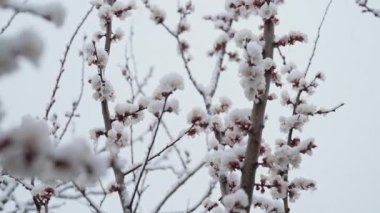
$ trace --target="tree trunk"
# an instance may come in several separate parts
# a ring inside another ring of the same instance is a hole
[[[264,119],[267,100],[268,95],[270,86],[271,79],[271,75],[270,71],[266,71],[265,76],[266,87],[264,94],[260,97],[260,101],[256,104],[254,104],[251,115],[252,125],[249,135],[247,148],[245,154],[245,159],[244,164],[242,169],[241,184],[241,188],[245,191],[247,195],[249,200],[249,204],[246,209],[248,213],[252,202],[253,189],[255,182],[255,176],[258,165],[258,161],[260,145],[261,144],[262,132],[264,128]],[[265,45],[263,54],[264,58],[273,58],[274,42],[274,24],[270,19],[265,21],[264,26],[264,37]]]

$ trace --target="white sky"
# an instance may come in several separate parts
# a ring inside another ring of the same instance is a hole
[[[363,212],[370,213],[378,211],[378,193],[380,189],[378,178],[380,174],[379,163],[380,146],[378,139],[380,135],[380,116],[378,112],[380,100],[378,85],[380,77],[378,65],[379,57],[380,19],[368,14],[362,14],[354,0],[335,0],[324,25],[316,56],[310,72],[323,71],[327,76],[327,81],[322,84],[311,101],[318,106],[331,107],[343,101],[346,105],[337,112],[324,117],[314,117],[304,130],[302,137],[315,137],[318,146],[312,157],[305,157],[300,169],[292,174],[316,179],[318,190],[314,192],[304,192],[298,202],[291,205],[292,212],[325,213],[345,212],[350,213]],[[18,124],[22,116],[28,114],[41,117],[48,102],[59,67],[59,62],[67,42],[89,5],[87,0],[81,1],[61,1],[67,8],[67,19],[65,25],[58,29],[42,20],[28,15],[19,15],[13,25],[4,35],[11,35],[26,27],[36,30],[45,39],[46,47],[40,67],[36,68],[25,62],[17,73],[0,78],[0,98],[7,115],[1,125],[4,130]],[[185,76],[185,71],[177,53],[175,42],[163,29],[153,24],[144,8],[140,5],[139,9],[128,21],[116,24],[125,30],[127,35],[132,20],[135,32],[134,47],[140,73],[146,73],[151,65],[155,67],[154,79],[149,90],[153,89],[159,77],[168,72],[179,72]],[[328,0],[287,0],[284,6],[279,7],[280,26],[276,30],[279,36],[291,30],[297,30],[307,34],[309,38],[309,44],[300,44],[286,49],[287,58],[302,68],[306,65],[320,20]],[[194,61],[191,65],[199,82],[208,83],[215,62],[205,57],[205,52],[212,46],[214,38],[218,35],[210,23],[202,21],[200,17],[206,14],[215,14],[224,8],[224,0],[195,0],[196,12],[190,22],[193,33],[188,36]],[[58,98],[58,103],[54,109],[63,119],[63,114],[71,108],[71,101],[79,95],[80,58],[76,55],[81,45],[81,38],[85,32],[89,36],[99,29],[96,13],[93,13],[74,43],[72,53],[69,57]],[[81,118],[75,121],[76,135],[86,136],[89,129],[102,125],[99,104],[92,99],[90,86],[86,84],[84,98],[79,110]],[[206,168],[177,194],[176,198],[169,201],[164,209],[168,211],[184,209],[189,201],[191,206],[203,192],[209,180]],[[235,66],[230,66],[227,72],[222,75],[216,98],[221,95],[229,96],[234,102],[234,107],[251,107],[250,103],[246,101],[239,83]],[[110,64],[106,74],[114,84],[118,98],[116,102],[124,101],[128,94],[128,86],[121,76],[118,66],[124,63],[123,53],[125,40],[112,50]],[[265,139],[269,144],[281,135],[279,131],[278,116],[290,113],[274,102],[269,104],[267,112],[269,119],[264,134]],[[151,180],[151,186],[143,205],[144,210],[149,210],[157,204],[159,195],[164,193],[172,183],[160,173]],[[194,106],[203,106],[203,102],[191,84],[187,81],[185,91],[179,94],[181,110],[184,115]],[[191,151],[194,165],[205,155],[205,144],[203,136],[195,139],[183,141],[181,146]],[[168,13],[169,25],[175,23],[176,17],[174,13],[177,0],[156,0]],[[178,117],[169,116],[168,122],[174,134],[185,127],[186,117],[182,115]],[[247,28],[257,30],[259,19],[254,19],[238,25],[236,29]],[[10,13],[0,9],[0,27],[8,18]],[[369,3],[380,9],[380,1],[373,0]],[[88,209],[74,205],[76,211],[88,212]],[[73,205],[68,205],[61,212],[74,209]],[[113,201],[108,201],[106,206],[119,205]],[[87,68],[86,77],[95,71]],[[31,0],[31,2],[46,2],[41,0]],[[276,62],[279,66],[281,62],[277,56]]]

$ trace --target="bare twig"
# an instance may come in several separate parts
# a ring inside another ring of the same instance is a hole
[[[68,114],[68,119],[60,136],[59,135],[59,140],[62,140],[71,122],[73,117],[74,117],[80,103],[83,95],[84,87],[84,79],[85,63],[85,59],[83,53],[83,51],[81,51],[82,62],[81,77],[81,82],[80,93],[77,99],[77,100],[72,103],[72,109],[69,115]],[[84,49],[84,45],[86,38],[85,36],[83,39],[83,46],[82,50]]]
[[[215,187],[217,182],[212,182],[209,187],[205,193],[197,203],[193,205],[193,207],[187,210],[187,213],[189,213],[193,212],[199,208],[202,204],[206,198],[207,198],[211,195],[213,190]]]
[[[12,15],[8,20],[6,24],[2,27],[0,31],[0,35],[4,33],[10,26],[16,17],[20,12],[21,11],[14,11],[14,13]],[[29,0],[24,0],[23,4],[27,3],[28,1]]]
[[[166,195],[159,203],[157,207],[155,208],[154,212],[159,212],[162,207],[171,196],[182,186],[186,183],[189,178],[190,178],[198,171],[204,166],[205,162],[203,161],[202,161],[194,168],[185,176],[178,181]]]
[[[56,101],[55,97],[57,92],[59,88],[59,84],[63,73],[64,73],[65,69],[64,67],[66,62],[67,56],[70,50],[72,44],[80,29],[83,25],[92,11],[94,7],[95,6],[91,6],[91,7],[86,13],[82,19],[79,24],[76,28],[70,39],[68,45],[67,43],[66,48],[63,57],[60,61],[61,64],[60,67],[58,75],[56,79],[56,81],[50,100],[46,109],[44,118],[47,120],[49,116],[50,111]]]
[[[333,1],[334,0],[330,0],[326,7],[325,11],[319,26],[317,31],[317,35],[315,40],[314,43],[313,49],[310,57],[308,61],[308,64],[305,70],[305,74],[304,75],[306,76],[309,70],[313,60],[318,44],[322,27],[323,27],[324,22],[327,15],[330,7]]]
[[[287,64],[285,55],[283,54],[280,48],[281,47],[276,47],[276,49],[277,49],[279,54],[282,59],[283,63],[283,65],[286,65]]]
[[[142,168],[136,183],[135,188],[132,194],[129,206],[130,209],[132,209],[134,199],[138,190],[139,184],[143,175],[145,171],[145,169],[149,161],[151,151],[152,151],[154,143],[155,143],[159,128],[160,124],[161,124],[162,118],[165,113],[166,104],[167,104],[168,97],[165,97],[163,106],[160,114],[157,121],[156,128],[155,128],[151,142],[148,148],[148,149],[144,163],[142,164]]]
[[[163,153],[178,142],[189,132],[193,129],[194,125],[193,125],[189,128],[181,135],[175,140],[167,145],[158,152],[150,157],[149,157],[148,161],[150,161],[161,155]],[[124,175],[127,175],[131,173],[142,166],[143,164],[144,163],[140,163],[133,165],[132,168],[131,168],[125,172],[124,171]]]
[[[90,199],[87,195],[85,191],[79,187],[76,183],[73,183],[76,189],[82,194],[83,198],[85,198],[94,211],[98,213],[102,213],[102,212],[99,207],[95,204],[95,202]]]

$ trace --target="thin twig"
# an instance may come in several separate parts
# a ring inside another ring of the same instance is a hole
[[[21,11],[14,11],[14,13],[12,15],[8,20],[6,24],[2,27],[0,31],[0,35],[4,33],[10,26],[16,17],[20,12]],[[28,1],[29,0],[24,0],[23,4],[27,3]]]
[[[197,166],[190,171],[187,175],[180,179],[166,195],[159,203],[158,205],[153,212],[159,212],[162,207],[171,196],[182,186],[186,183],[188,179],[189,179],[195,174],[204,166],[205,162],[203,161],[201,161]]]
[[[167,145],[162,149],[158,152],[150,157],[149,157],[148,161],[150,161],[161,155],[161,154],[174,145],[182,139],[187,133],[193,129],[194,125],[193,125],[189,128],[181,135],[175,140]],[[124,175],[127,175],[131,173],[142,166],[144,164],[142,163],[138,163],[131,168],[125,172],[124,171]]]
[[[333,1],[334,0],[330,0],[327,6],[326,7],[325,11],[319,26],[317,32],[316,40],[315,38],[313,49],[310,58],[309,58],[307,67],[306,67],[304,76],[306,76],[311,66],[318,44],[321,32],[321,30],[323,26],[325,19],[328,13],[330,7]]]
[[[95,202],[90,199],[87,195],[85,191],[79,187],[76,183],[73,182],[73,183],[75,187],[82,195],[87,201],[91,207],[92,207],[94,211],[98,213],[102,213],[102,212],[99,207],[95,204]]]
[[[67,43],[66,48],[63,57],[60,61],[61,64],[54,88],[51,96],[50,101],[46,109],[44,119],[47,120],[51,109],[56,101],[55,98],[58,88],[59,90],[59,85],[63,72],[64,74],[65,69],[64,67],[66,62],[67,56],[70,50],[71,46],[79,31],[82,26],[87,19],[90,14],[93,10],[94,6],[91,6],[91,7],[86,13],[82,19],[79,24],[76,28],[70,39],[68,45]]]
[[[193,205],[193,207],[187,210],[187,213],[189,213],[193,212],[201,206],[205,199],[206,199],[211,195],[213,190],[215,187],[217,182],[212,182],[209,187],[207,191],[205,193],[197,203]]]
[[[138,190],[139,184],[143,175],[145,171],[145,169],[149,161],[151,151],[152,151],[154,143],[155,143],[157,135],[161,122],[162,118],[165,113],[166,104],[167,104],[168,97],[165,97],[163,106],[160,114],[157,121],[156,128],[155,128],[151,142],[148,148],[148,152],[147,152],[145,160],[143,164],[142,163],[142,168],[138,178],[136,184],[134,191],[133,191],[129,206],[129,208],[132,208],[133,202],[135,197]]]
[[[59,142],[63,138],[71,122],[73,117],[74,117],[80,103],[82,99],[84,88],[84,79],[85,63],[85,59],[83,53],[83,51],[81,51],[82,62],[81,75],[81,82],[80,93],[77,99],[77,100],[72,103],[72,109],[68,117],[68,119],[62,132],[60,136],[59,137]],[[84,45],[86,40],[86,37],[84,37],[83,42],[83,46],[82,50],[84,49]]]

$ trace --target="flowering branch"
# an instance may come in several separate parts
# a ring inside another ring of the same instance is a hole
[[[246,193],[248,197],[248,204],[246,207],[246,211],[249,212],[252,200],[253,189],[255,181],[256,171],[258,164],[259,150],[261,143],[262,137],[262,133],[264,126],[264,119],[266,107],[267,99],[268,97],[271,79],[271,73],[266,71],[265,76],[265,90],[259,102],[254,104],[251,115],[252,123],[252,127],[249,133],[248,143],[245,154],[245,159],[242,170],[241,183],[241,187]],[[274,42],[274,24],[271,19],[269,19],[264,21],[264,34],[263,36],[265,43],[263,54],[263,58],[273,58]],[[269,1],[266,2],[269,4]]]

